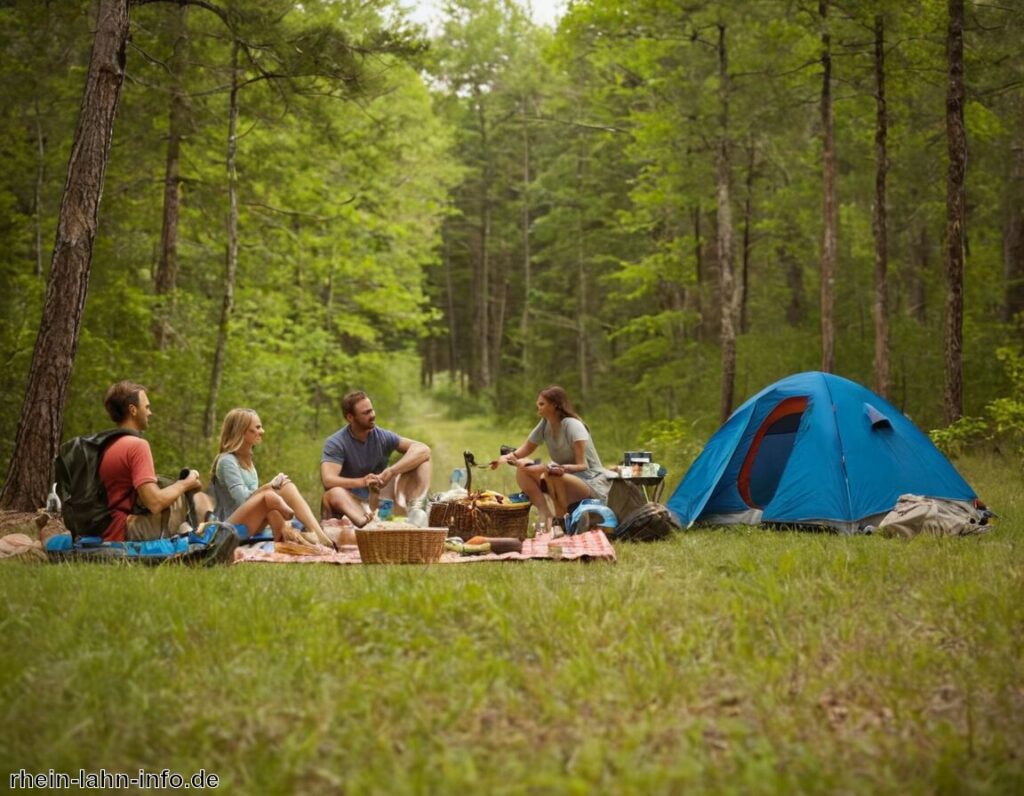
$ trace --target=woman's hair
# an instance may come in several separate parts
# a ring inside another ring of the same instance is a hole
[[[582,421],[578,414],[576,413],[566,392],[562,387],[556,385],[552,385],[540,391],[540,396],[553,405],[561,420],[570,417]]]
[[[254,419],[258,416],[255,410],[244,408],[236,408],[229,411],[225,417],[220,434],[219,453],[213,460],[210,476],[212,482],[215,478],[217,464],[222,455],[229,453],[235,454],[243,444],[245,434]]]

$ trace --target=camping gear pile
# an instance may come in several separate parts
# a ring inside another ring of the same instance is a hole
[[[878,532],[883,536],[909,538],[920,535],[928,535],[938,537],[975,535],[989,531],[988,521],[994,516],[987,508],[976,503],[928,498],[917,495],[905,494],[900,497],[894,509],[879,522]]]

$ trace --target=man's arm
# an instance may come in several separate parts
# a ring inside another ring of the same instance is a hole
[[[138,500],[152,513],[158,514],[166,509],[179,497],[188,492],[200,489],[202,485],[197,470],[191,470],[186,478],[181,479],[162,489],[154,482],[142,483],[137,489]]]
[[[344,477],[341,475],[342,465],[334,462],[325,461],[321,463],[321,477],[322,485],[325,490],[337,487],[348,489],[366,488],[380,476],[374,474],[353,478]]]
[[[392,465],[390,465],[377,475],[377,483],[381,486],[385,486],[397,475],[412,471],[431,458],[430,448],[425,443],[400,437],[397,450],[404,455]],[[370,477],[372,484],[373,480],[372,473]]]

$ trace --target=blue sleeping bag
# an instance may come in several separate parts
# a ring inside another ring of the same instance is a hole
[[[204,523],[196,530],[166,538],[142,541],[105,541],[99,536],[82,536],[75,538],[69,533],[55,535],[46,542],[44,548],[51,561],[94,561],[103,562],[122,561],[134,563],[157,564],[176,562],[207,566],[222,563],[231,563],[239,538],[234,525],[217,522]]]

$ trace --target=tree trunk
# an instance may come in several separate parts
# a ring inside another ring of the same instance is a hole
[[[209,392],[204,421],[204,434],[207,439],[213,437],[217,413],[217,400],[223,372],[229,326],[234,304],[234,293],[238,261],[238,207],[236,162],[239,78],[239,46],[236,41],[232,55],[232,75],[229,104],[229,121],[227,155],[228,194],[229,198],[228,243],[226,255],[224,291]]]
[[[529,328],[532,282],[532,256],[530,231],[531,215],[530,192],[531,166],[531,151],[529,130],[524,121],[523,130],[523,200],[522,223],[523,255],[523,306],[520,323],[520,334],[522,350],[522,374],[524,379],[528,381],[530,376],[530,353]]]
[[[693,207],[691,212],[693,224],[693,246],[695,277],[695,285],[686,289],[685,308],[693,313],[697,320],[694,325],[695,338],[699,341],[704,339],[704,325],[703,310],[704,298],[703,294],[704,286],[703,242],[701,227],[702,211],[699,203]]]
[[[330,338],[332,331],[332,318],[334,309],[335,283],[334,263],[336,262],[336,253],[332,247],[326,279],[322,293],[323,315],[323,329],[325,333],[325,337]],[[314,431],[319,434],[321,419],[321,408],[328,400],[321,378],[316,380],[314,403],[315,408],[314,421]],[[320,374],[326,374],[330,372],[331,351],[328,347],[324,352],[320,362]]]
[[[830,34],[828,24],[828,0],[820,0],[819,6],[822,28],[822,53],[821,58],[823,73],[820,109],[823,143],[823,187],[824,191],[823,212],[823,241],[821,267],[820,301],[821,305],[821,339],[822,349],[821,370],[830,373],[835,371],[835,339],[834,294],[836,263],[838,220],[836,190],[836,174],[831,85],[831,57]]]
[[[491,338],[490,317],[490,270],[489,255],[492,209],[489,195],[492,172],[486,116],[481,92],[476,92],[478,125],[484,167],[481,177],[479,198],[479,247],[475,261],[474,284],[475,288],[474,319],[476,342],[476,359],[472,383],[475,390],[487,389],[491,384],[490,342]]]
[[[453,386],[458,373],[464,372],[460,360],[456,334],[457,325],[451,257],[451,233],[447,226],[442,227],[444,267],[446,291],[448,330],[449,358],[449,371]]]
[[[577,336],[577,359],[579,370],[579,381],[580,387],[579,400],[586,406],[591,390],[590,371],[588,361],[590,355],[587,334],[587,320],[589,304],[586,259],[586,247],[584,223],[584,211],[580,202],[576,205],[576,244],[577,283],[578,291],[576,320]],[[577,196],[583,196],[584,171],[586,159],[585,142],[578,140],[576,167]]]
[[[493,373],[492,386],[497,387],[500,378],[503,347],[505,336],[505,325],[509,288],[507,273],[502,267],[498,281],[498,293],[494,315],[494,320],[492,342],[491,363],[493,363]]]
[[[112,139],[113,125],[125,72],[126,46],[129,30],[129,0],[100,0],[93,46],[82,104],[70,155],[42,317],[35,345],[8,475],[0,495],[0,507],[30,512],[42,505],[49,487],[51,464],[60,444],[67,393],[72,373],[87,292],[105,174]]]
[[[172,82],[168,120],[168,141],[166,155],[163,216],[160,257],[155,282],[155,291],[159,299],[155,312],[154,334],[158,349],[163,350],[167,347],[171,316],[173,311],[178,265],[178,238],[180,179],[180,160],[181,142],[185,132],[188,110],[187,104],[186,79],[188,40],[187,18],[188,6],[181,5],[169,10],[171,30],[174,38],[173,54],[169,64]]]
[[[45,140],[39,108],[38,100],[35,104],[35,126],[37,153],[36,179],[33,191],[33,217],[35,273],[37,278],[41,278],[43,274],[42,227],[42,197],[45,181]]]
[[[1024,311],[1024,142],[1014,148],[1014,167],[1010,186],[1006,227],[1004,233],[1004,291],[1003,320],[1007,323],[1013,323],[1019,314]]]
[[[751,139],[749,146],[746,180],[746,193],[744,203],[744,219],[742,249],[742,275],[739,287],[740,300],[739,305],[739,328],[742,335],[748,331],[749,266],[750,261],[752,215],[752,191],[756,161],[756,144]]]
[[[779,244],[777,250],[780,263],[785,272],[786,283],[789,291],[789,300],[786,307],[786,321],[789,326],[796,327],[802,324],[804,320],[806,305],[803,276],[803,266],[799,258],[794,255],[785,242]],[[792,228],[788,240],[795,240],[797,233]]]
[[[729,84],[725,26],[719,23],[718,30],[720,125],[717,164],[717,256],[719,268],[721,312],[721,360],[722,376],[720,398],[720,421],[725,423],[732,411],[734,397],[736,362],[736,341],[735,337],[736,295],[733,270],[731,198],[730,191],[731,167],[728,135],[729,127]]]
[[[949,23],[947,44],[948,74],[946,106],[946,123],[949,164],[947,186],[947,292],[944,331],[945,374],[944,387],[944,410],[946,423],[951,424],[963,415],[963,387],[962,364],[963,286],[965,251],[965,201],[966,135],[964,119],[964,75],[963,44],[964,0],[948,0]]]
[[[875,18],[876,131],[875,139],[876,161],[876,191],[873,221],[875,249],[875,301],[874,305],[875,339],[874,367],[875,391],[887,399],[890,394],[890,372],[888,316],[889,310],[887,264],[887,229],[886,180],[888,167],[887,152],[887,110],[885,92],[884,46],[884,17],[879,13]]]

